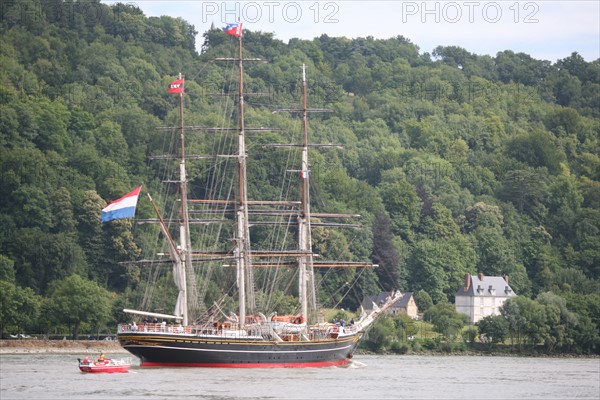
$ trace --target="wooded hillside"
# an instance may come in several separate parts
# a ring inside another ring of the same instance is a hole
[[[586,349],[600,349],[600,147],[600,59],[589,63],[576,53],[554,63],[507,50],[493,56],[479,56],[459,47],[438,47],[429,55],[401,35],[387,40],[322,37],[283,43],[268,33],[244,31],[245,55],[270,61],[246,67],[248,92],[269,92],[267,97],[249,100],[248,125],[297,129],[297,120],[272,113],[273,108],[298,107],[301,93],[300,65],[308,64],[310,106],[333,109],[333,113],[311,116],[310,129],[313,143],[343,143],[344,150],[315,152],[312,161],[315,208],[362,214],[367,233],[315,234],[316,252],[328,256],[372,261],[381,267],[358,276],[353,270],[331,272],[322,280],[322,305],[356,309],[365,294],[397,288],[416,292],[436,303],[453,300],[466,272],[508,277],[516,293],[533,299],[548,291],[563,298],[592,338]],[[186,75],[186,122],[211,127],[219,118],[219,101],[209,94],[234,91],[222,77],[223,66],[211,61],[216,57],[231,56],[236,43],[218,28],[199,35],[188,22],[170,17],[147,17],[135,6],[66,1],[17,0],[4,4],[0,21],[0,273],[3,310],[2,332],[26,329],[40,332],[61,323],[70,326],[77,322],[61,319],[60,294],[74,274],[107,298],[94,319],[83,320],[83,329],[114,324],[123,305],[135,307],[133,294],[143,283],[143,270],[118,263],[141,257],[143,245],[134,238],[132,221],[100,224],[100,208],[144,182],[151,192],[162,185],[148,156],[162,153],[164,136],[155,128],[177,123],[177,100],[165,90],[180,71]],[[249,190],[254,195],[276,191],[268,180],[251,180]],[[268,179],[272,159],[248,167]],[[202,181],[190,181],[192,193],[202,194]],[[150,204],[140,204],[139,215],[152,216]],[[197,40],[205,40],[201,55],[194,50]],[[23,309],[31,309],[32,316],[23,318]]]

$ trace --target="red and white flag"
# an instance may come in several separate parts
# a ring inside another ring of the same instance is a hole
[[[175,81],[171,82],[169,86],[168,93],[183,93],[184,91],[184,78],[180,78]]]
[[[225,33],[237,37],[241,37],[242,35],[242,23],[229,23],[224,29]]]

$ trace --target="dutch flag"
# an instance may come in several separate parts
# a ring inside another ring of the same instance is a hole
[[[134,217],[138,199],[142,186],[140,186],[131,192],[116,200],[109,203],[106,207],[102,209],[101,216],[101,222],[106,222],[117,219],[130,218]]]

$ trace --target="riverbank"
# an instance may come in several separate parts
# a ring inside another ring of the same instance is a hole
[[[0,354],[70,354],[93,355],[103,352],[108,354],[127,353],[127,351],[122,348],[117,341],[73,340],[47,340],[29,339],[27,340],[0,340]]]
[[[518,357],[549,358],[565,358],[600,359],[600,354],[555,353],[549,353],[539,350],[524,349],[520,351],[514,350],[511,351],[509,348],[496,348],[492,350],[486,350],[466,349],[460,350],[428,349],[421,348],[418,350],[409,349],[402,352],[397,352],[387,351],[378,353],[363,349],[357,349],[355,354],[359,355],[400,356],[440,356],[444,357],[448,356],[452,357],[461,356],[488,357]]]

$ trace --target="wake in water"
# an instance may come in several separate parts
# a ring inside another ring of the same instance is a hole
[[[340,367],[343,368],[356,369],[365,368],[366,366],[366,364],[356,360],[351,360],[347,365]]]

